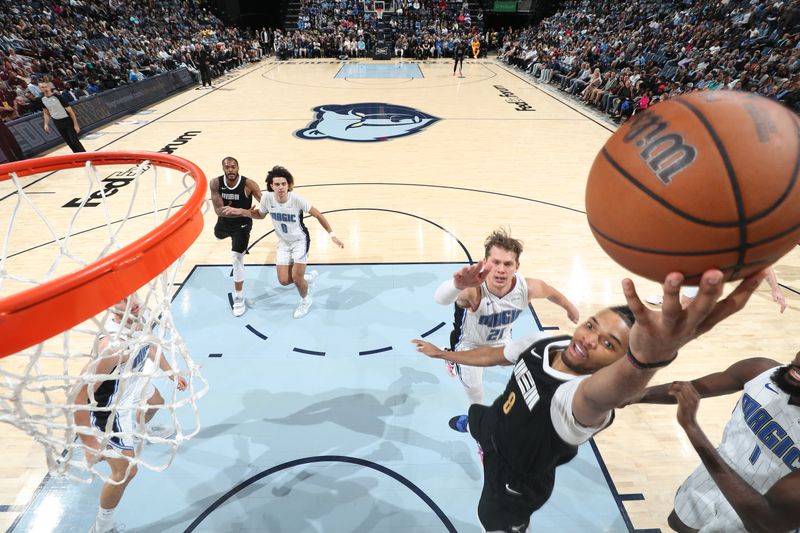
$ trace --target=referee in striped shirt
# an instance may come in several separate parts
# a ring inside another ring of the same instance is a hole
[[[43,127],[45,132],[49,132],[49,123],[51,118],[64,141],[71,148],[73,152],[87,152],[81,143],[78,136],[80,129],[77,118],[71,106],[59,95],[53,93],[49,83],[42,81],[39,85],[43,95],[41,100],[44,122]]]

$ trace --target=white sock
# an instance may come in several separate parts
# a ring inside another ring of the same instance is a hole
[[[99,507],[98,513],[96,517],[95,528],[98,533],[104,533],[109,530],[113,528],[114,524],[114,515],[115,509],[106,509]]]
[[[243,291],[239,290],[234,290],[234,299],[242,299],[243,295]]]
[[[301,303],[306,304],[304,303],[308,303],[309,297],[307,296],[302,298],[301,299]]]

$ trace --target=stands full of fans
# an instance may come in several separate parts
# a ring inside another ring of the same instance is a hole
[[[610,115],[619,123],[638,111],[675,95],[698,90],[744,90],[772,98],[800,113],[800,3],[781,0],[716,0],[703,2],[681,1],[647,2],[643,0],[614,1],[610,0],[574,0],[563,3],[561,11],[536,26],[512,32],[503,37],[500,56],[506,62],[528,72],[541,82],[554,84],[561,90]]]
[[[37,102],[41,95],[38,83],[43,81],[51,84],[68,102],[184,66],[194,73],[199,72],[201,63],[207,65],[213,77],[262,55],[257,39],[236,28],[226,27],[199,2],[188,0],[161,0],[157,3],[138,0],[100,2],[87,0],[18,0],[5,3],[0,10],[0,117],[4,120],[13,119],[38,109]]]
[[[278,58],[353,57],[371,57],[376,43],[378,20],[375,11],[365,10],[364,0],[303,0],[296,31],[278,32],[274,40],[274,50]],[[483,13],[478,7],[476,21],[471,18],[469,1],[418,0],[402,2],[400,8],[383,13],[383,19],[394,35],[392,45],[395,56],[420,59],[450,57],[458,41],[470,42],[474,35],[483,45],[480,49],[487,50],[485,36],[480,32]],[[390,7],[393,2],[387,1],[385,6]]]

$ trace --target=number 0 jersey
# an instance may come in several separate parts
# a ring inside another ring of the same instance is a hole
[[[308,201],[293,192],[289,192],[286,202],[279,203],[274,192],[266,192],[262,197],[259,207],[260,214],[268,214],[272,220],[276,233],[281,240],[289,242],[309,239],[309,233],[303,221],[304,213],[309,212],[312,207]]]

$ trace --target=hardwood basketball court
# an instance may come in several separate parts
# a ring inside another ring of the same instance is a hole
[[[557,287],[577,305],[583,318],[608,305],[624,303],[619,281],[628,275],[601,251],[589,232],[583,208],[586,177],[595,156],[614,128],[583,109],[573,100],[564,101],[494,60],[466,61],[463,78],[453,77],[451,61],[373,63],[320,60],[277,62],[268,59],[221,80],[213,91],[190,90],[101,129],[82,141],[88,150],[159,150],[168,145],[174,154],[197,163],[210,179],[220,174],[222,157],[237,157],[242,174],[263,185],[266,170],[279,163],[294,173],[298,192],[325,214],[346,248],[336,248],[316,221],[309,222],[312,239],[311,264],[328,265],[330,303],[370,297],[358,288],[370,284],[363,280],[333,294],[336,279],[345,279],[348,273],[336,271],[336,265],[373,265],[450,264],[430,271],[409,268],[392,289],[438,283],[461,264],[482,257],[482,241],[491,230],[503,225],[526,244],[519,271]],[[675,406],[633,406],[618,411],[614,425],[594,439],[633,528],[669,530],[666,523],[676,488],[700,461],[675,420]],[[774,267],[789,307],[781,316],[765,283],[743,311],[682,351],[677,362],[659,373],[652,383],[689,379],[723,369],[740,358],[764,355],[786,363],[799,349],[795,331],[800,309],[800,254],[796,249]],[[46,473],[41,448],[12,426],[4,426],[0,438],[5,454],[0,481],[0,527],[10,527],[29,503]],[[25,188],[42,205],[54,226],[63,228],[75,211],[66,205],[87,192],[86,178],[73,172],[58,172]],[[197,266],[230,264],[230,244],[213,238],[214,215],[209,207],[203,233],[189,251],[182,268],[186,278]],[[737,396],[703,400],[698,418],[712,441],[717,443]],[[276,258],[270,223],[255,221],[247,265],[271,265]],[[34,268],[42,263],[34,249],[49,238],[39,230],[14,234],[15,260]],[[538,324],[571,332],[571,325],[561,309],[545,301],[533,302]],[[248,299],[272,292],[276,283],[271,267],[244,282]],[[220,301],[185,311],[230,319],[225,286],[216,293]],[[288,292],[275,316],[300,334],[315,335],[290,317],[296,293]],[[391,345],[405,368],[430,363],[408,345]],[[0,183],[0,217],[8,219],[14,200],[9,185]],[[464,398],[458,383],[447,378],[441,365],[438,386]],[[634,278],[641,296],[660,293],[656,283]],[[449,308],[438,311],[446,333],[452,319]],[[135,479],[119,506],[123,508],[141,480]],[[415,397],[417,405],[437,401],[436,396]],[[475,524],[474,515],[456,517],[462,523]],[[192,353],[207,368],[207,353]],[[377,325],[384,325],[379,312],[371,316]],[[447,424],[445,414],[430,423]],[[81,246],[92,246],[91,231]],[[96,502],[84,512],[94,515]],[[173,476],[172,468],[159,476]],[[124,185],[116,194],[127,195]]]

